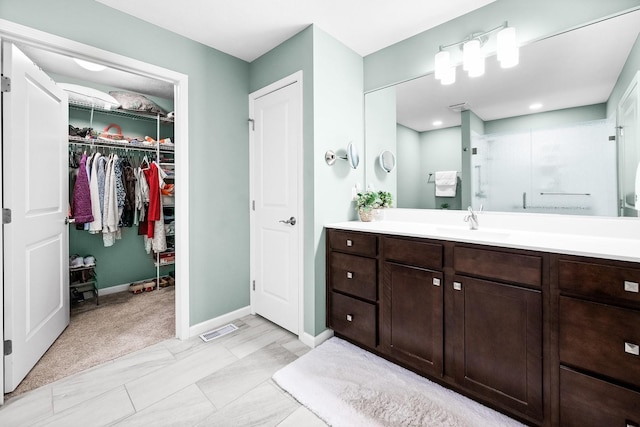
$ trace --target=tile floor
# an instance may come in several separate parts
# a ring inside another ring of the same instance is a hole
[[[86,427],[109,426],[298,426],[313,427],[327,425],[271,381],[273,373],[310,350],[291,333],[258,316],[247,316],[233,322],[240,330],[207,343],[196,337],[183,341],[171,339],[5,401],[5,405],[0,408],[0,427],[42,426]]]

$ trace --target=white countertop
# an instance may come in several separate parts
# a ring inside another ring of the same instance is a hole
[[[635,262],[640,262],[640,218],[603,218],[550,215],[490,213],[479,213],[479,230],[470,230],[468,226],[462,219],[467,211],[451,211],[447,212],[404,209],[387,209],[384,220],[371,222],[351,221],[327,224],[326,228],[371,232],[383,234],[406,236],[473,243],[486,245],[619,260]]]

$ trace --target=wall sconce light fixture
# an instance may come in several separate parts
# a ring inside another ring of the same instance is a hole
[[[451,54],[447,49],[458,46],[462,49],[463,55],[463,70],[468,72],[469,77],[477,77],[483,75],[485,71],[485,57],[482,51],[482,47],[492,33],[498,32],[496,39],[497,45],[497,58],[500,63],[502,68],[509,68],[518,64],[519,60],[519,49],[516,42],[516,38],[515,27],[508,27],[508,22],[504,22],[502,25],[482,33],[475,33],[467,37],[465,40],[447,45],[443,45],[439,46],[439,51],[435,56],[435,78],[441,81],[441,84],[446,85],[454,83],[456,74],[456,66],[451,64]]]

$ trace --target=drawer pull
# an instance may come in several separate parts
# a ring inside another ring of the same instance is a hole
[[[626,420],[625,425],[627,427],[640,427],[640,424],[636,423],[632,421]]]
[[[433,278],[433,285],[436,286],[440,286],[441,284],[441,282],[439,278]]]
[[[624,284],[624,290],[628,292],[634,293],[638,293],[639,291],[639,285],[637,282],[625,281]]]
[[[463,290],[462,289],[462,284],[459,282],[453,282],[453,289],[459,291]]]
[[[352,322],[353,320],[353,316],[351,314],[347,314],[346,316],[346,320],[349,322]]]
[[[625,352],[636,356],[640,355],[640,346],[636,344],[625,342],[624,348]]]
[[[347,279],[352,279],[353,277],[353,273],[351,272],[347,272],[346,275]]]
[[[346,241],[346,246],[348,247],[352,247],[353,245],[353,244],[352,240],[348,239]]]

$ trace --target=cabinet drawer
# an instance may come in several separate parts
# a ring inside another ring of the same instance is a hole
[[[454,267],[457,273],[465,273],[473,276],[501,280],[528,285],[541,286],[542,282],[542,256],[528,255],[483,249],[456,246],[454,249]]]
[[[376,336],[377,314],[376,305],[367,303],[332,291],[331,296],[330,321],[330,327],[337,333],[371,348],[376,347]]]
[[[631,310],[597,303],[583,301],[561,295],[559,309],[560,321],[559,346],[561,362],[619,380],[623,382],[640,386],[640,357],[637,353],[640,345],[640,311]]]
[[[602,264],[559,259],[559,286],[561,290],[576,291],[581,292],[593,297],[615,298],[626,301],[640,303],[640,293],[637,291],[640,283],[640,268],[626,268]]]
[[[377,237],[371,234],[343,231],[329,230],[328,235],[330,248],[339,251],[368,256],[377,256]]]
[[[443,263],[443,246],[439,244],[413,240],[384,237],[382,241],[382,251],[385,259],[390,260],[409,265],[428,268],[438,269],[442,269]]]
[[[560,372],[560,424],[564,427],[587,427],[618,426],[623,427],[640,425],[640,394],[631,390],[561,367]]]
[[[376,302],[377,297],[377,266],[376,259],[368,258],[340,253],[336,252],[332,252],[330,256],[330,283],[333,290],[336,290]]]

